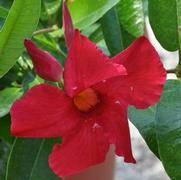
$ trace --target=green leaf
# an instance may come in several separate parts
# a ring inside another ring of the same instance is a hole
[[[143,1],[141,0],[120,0],[119,4],[117,5],[119,17],[121,23],[127,32],[131,34],[132,36],[136,37],[140,36],[144,34],[144,14]]]
[[[156,136],[155,125],[156,107],[157,106],[152,106],[145,110],[139,110],[133,107],[129,107],[129,117],[132,123],[136,126],[140,133],[142,135],[146,142],[149,147],[155,155],[159,158],[158,147]]]
[[[11,124],[10,120],[10,116],[8,115],[6,116],[5,116],[2,118],[0,118],[0,139],[1,139],[6,142],[10,144],[12,144],[12,143],[14,139],[15,138],[11,136],[10,131],[10,122]]]
[[[117,54],[123,50],[122,36],[121,32],[120,25],[117,13],[117,10],[114,8],[113,8],[107,12],[102,18],[101,21],[101,25],[104,37],[105,40],[108,48],[112,56],[116,55]]]
[[[7,74],[3,76],[0,80],[0,89],[3,89],[7,87],[11,87],[13,82],[17,81],[19,77],[18,75],[19,69],[18,65],[14,64],[16,65],[7,72],[9,73],[5,73]]]
[[[154,32],[156,37],[162,46],[166,49],[170,51],[174,51],[178,49],[179,49],[179,25],[181,25],[180,19],[181,17],[181,2],[176,0],[149,0],[148,2],[149,18],[151,26]]]
[[[158,142],[160,157],[165,168],[168,174],[171,178],[173,180],[180,180],[181,178],[181,83],[178,81],[168,81],[164,92],[160,102],[158,103],[156,116],[156,120],[157,134]]]
[[[109,10],[120,1],[118,0],[98,0],[100,1],[94,0],[83,0],[73,1],[69,0],[67,3],[75,26],[76,27],[80,29],[83,29],[87,27],[95,22],[100,18]]]
[[[59,178],[55,176],[51,170],[48,165],[48,156],[50,153],[52,149],[53,144],[55,143],[55,140],[51,139],[47,140],[41,139],[16,139],[13,145],[9,158],[6,175],[6,180],[58,180]]]
[[[122,37],[122,40],[124,47],[125,50],[136,38],[129,33],[127,31],[122,25],[120,25]]]
[[[9,9],[11,7],[13,0],[0,0],[0,5],[5,8]]]
[[[119,53],[124,49],[128,47],[135,38],[126,31],[124,27],[120,23],[117,11],[119,10],[115,7],[110,10],[102,17],[101,21],[101,25],[105,41],[108,48],[112,56],[113,56]]]
[[[0,139],[0,179],[3,180],[5,179],[5,177],[6,171],[5,173],[6,169],[6,165],[8,158],[10,147],[10,146],[6,144],[2,141]]]
[[[31,36],[32,33],[35,29],[38,23],[40,12],[41,1],[39,0],[14,0],[14,2],[9,12],[9,14],[6,20],[1,32],[0,33],[0,78],[14,65],[17,59],[21,54],[23,50],[23,42],[24,38]]]
[[[90,34],[89,39],[92,41],[96,43],[100,42],[103,38],[103,33],[101,27],[100,25],[100,27]]]
[[[95,23],[91,25],[86,28],[82,31],[81,32],[82,34],[88,37],[97,30],[102,28],[100,28],[100,23]]]
[[[11,87],[13,88],[7,88],[1,91],[0,92],[0,118],[6,115],[6,113],[7,115],[13,102],[17,99],[22,95],[21,89],[19,88]]]
[[[0,6],[0,17],[5,18],[7,17],[8,13],[8,9],[4,8],[5,7]]]

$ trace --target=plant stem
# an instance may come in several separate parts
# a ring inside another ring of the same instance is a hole
[[[53,26],[51,27],[38,30],[33,33],[33,36],[35,36],[39,34],[46,33],[53,32],[58,30],[58,27],[57,26]]]

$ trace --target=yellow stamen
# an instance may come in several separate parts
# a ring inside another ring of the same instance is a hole
[[[81,92],[77,95],[75,96],[73,100],[76,107],[81,111],[86,112],[88,111],[96,105],[99,101],[98,97],[96,93],[93,89],[89,88]]]

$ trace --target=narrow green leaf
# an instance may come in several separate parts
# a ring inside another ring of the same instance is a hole
[[[112,56],[116,55],[117,54],[123,50],[122,38],[121,34],[120,25],[116,9],[114,8],[113,8],[110,10],[102,17],[101,22],[102,29],[104,37],[105,40],[108,48]]]
[[[173,180],[180,180],[181,178],[181,85],[179,81],[168,81],[164,92],[160,102],[158,103],[156,117],[156,125],[158,142],[160,157],[165,168],[168,174],[171,178]]]
[[[181,2],[176,0],[149,0],[148,2],[149,18],[151,26],[154,32],[156,37],[162,46],[166,49],[170,51],[174,51],[178,49],[179,49],[179,25],[181,25],[181,20],[180,22],[181,14]]]
[[[56,141],[52,139],[47,140],[41,139],[16,139],[13,145],[9,158],[6,175],[6,180],[58,180],[59,178],[55,176],[48,166],[48,156],[51,151],[52,147],[55,142]]]
[[[156,107],[157,106],[152,106],[145,110],[139,110],[133,107],[129,107],[129,117],[131,121],[137,128],[145,140],[147,144],[154,154],[159,158],[158,147],[156,136],[155,125]]]
[[[83,0],[73,1],[69,0],[68,2],[68,6],[74,23],[77,28],[82,29],[86,28],[87,27],[95,22],[100,18],[109,10],[120,1],[118,0],[98,0],[100,1],[94,0]]]
[[[21,89],[19,88],[11,87],[13,88],[7,88],[3,90],[0,91],[0,118],[6,115],[7,114],[8,114],[10,108],[13,102],[17,99],[22,95]]]
[[[141,0],[120,0],[119,4],[117,6],[119,17],[121,23],[127,32],[131,34],[132,36],[136,37],[140,36],[144,34],[144,12],[143,1]]]
[[[8,14],[9,11],[7,11],[9,10],[1,6],[0,7],[0,17],[2,18],[6,18]]]
[[[17,59],[21,54],[23,50],[23,42],[24,38],[31,36],[32,33],[35,29],[37,25],[39,19],[40,13],[41,0],[14,0],[14,2],[10,10],[7,18],[1,32],[0,33],[0,78],[14,65]]]

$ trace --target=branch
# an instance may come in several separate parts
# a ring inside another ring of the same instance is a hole
[[[46,28],[38,30],[33,33],[33,36],[35,36],[39,34],[46,33],[53,32],[59,29],[58,28],[57,26],[53,26],[53,27]]]

